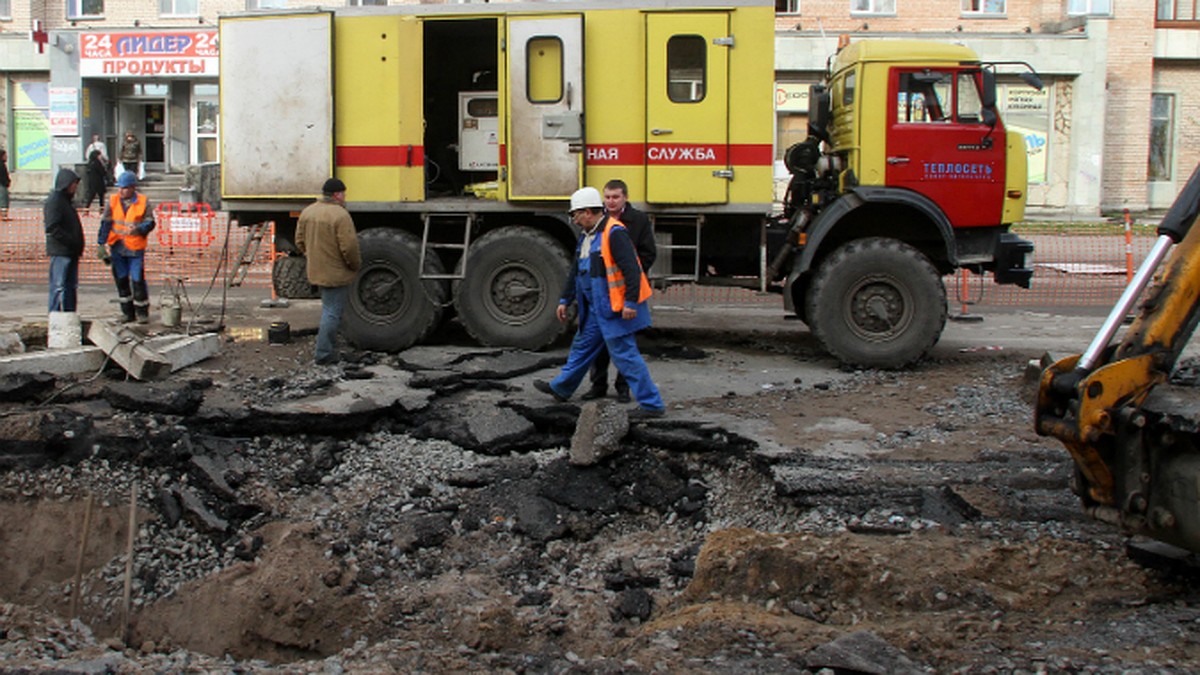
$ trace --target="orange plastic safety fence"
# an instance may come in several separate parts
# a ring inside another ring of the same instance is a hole
[[[152,242],[146,252],[146,277],[151,284],[167,279],[183,280],[189,288],[206,287],[216,275],[216,287],[222,286],[229,275],[248,236],[247,228],[230,226],[226,212],[212,212],[209,230],[213,236],[207,245],[200,246],[190,243],[174,245]],[[0,283],[47,284],[49,262],[45,252],[45,238],[42,208],[38,207],[15,207],[8,210],[8,221],[0,221]],[[112,284],[111,270],[96,255],[101,212],[80,210],[86,243],[80,266],[80,285]],[[243,282],[242,287],[270,289],[272,264],[269,241],[259,247]]]
[[[206,248],[215,240],[212,230],[214,215],[210,205],[206,203],[176,203],[158,204],[154,210],[156,226],[155,231],[159,245],[170,248]]]
[[[1020,233],[1035,243],[1035,270],[1031,290],[993,283],[991,274],[948,275],[944,278],[950,310],[956,312],[964,305],[1039,308],[1112,305],[1126,287],[1127,263],[1125,233],[1106,228],[1103,233],[1038,234]],[[184,279],[190,286],[210,280],[219,268],[226,279],[249,235],[246,228],[229,226],[227,213],[210,211],[194,217],[190,210],[169,211],[168,219],[174,219],[173,233],[148,249],[147,270],[148,279]],[[48,272],[41,207],[10,208],[8,221],[0,221],[0,283],[46,283]],[[758,293],[748,289],[712,286],[675,285],[656,294],[656,302],[679,304],[717,304],[783,306],[778,293]],[[80,272],[80,284],[112,283],[109,269],[94,255],[99,223],[99,212],[82,212],[86,244]],[[242,286],[270,289],[272,264],[269,241],[259,248]],[[1138,265],[1154,244],[1155,234],[1152,228],[1138,228],[1131,234],[1132,260]],[[201,217],[199,230],[185,222],[186,238],[181,234],[178,218]],[[208,235],[212,235],[207,244],[199,245]]]

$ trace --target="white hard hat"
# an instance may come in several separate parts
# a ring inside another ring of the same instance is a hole
[[[603,202],[599,191],[593,187],[583,187],[573,193],[570,199],[570,211],[574,212],[578,210],[594,208],[599,209],[603,209]]]

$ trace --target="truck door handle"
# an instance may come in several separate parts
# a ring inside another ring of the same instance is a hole
[[[910,162],[910,158],[906,157],[895,156],[891,156],[886,159],[886,163],[890,165],[897,165],[906,164]]]
[[[651,134],[656,136],[661,135],[670,134],[674,131],[670,129],[660,129],[656,128],[651,130]]]

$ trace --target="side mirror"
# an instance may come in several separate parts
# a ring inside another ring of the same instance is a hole
[[[1044,86],[1043,82],[1036,72],[1028,71],[1023,71],[1020,75],[1022,81],[1039,91],[1043,90]]]
[[[994,71],[985,68],[982,72],[982,82],[981,101],[982,105],[985,110],[994,109],[997,102],[996,83],[996,79]]]

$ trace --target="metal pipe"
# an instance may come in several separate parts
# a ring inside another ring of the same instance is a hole
[[[1079,359],[1076,370],[1089,371],[1098,363],[1101,353],[1108,347],[1123,321],[1125,316],[1130,313],[1144,290],[1149,284],[1154,274],[1168,253],[1174,242],[1173,237],[1160,234],[1151,251],[1143,261],[1137,272],[1110,313],[1087,349]]]

